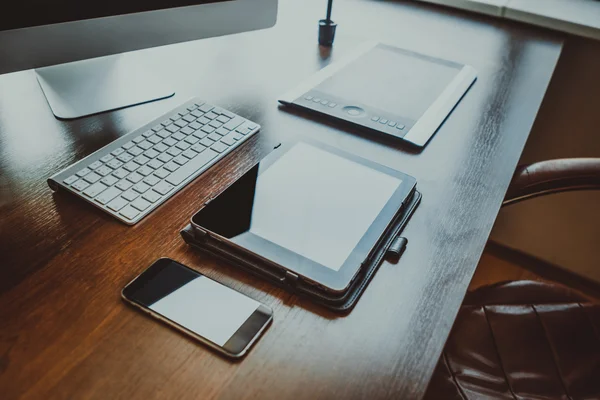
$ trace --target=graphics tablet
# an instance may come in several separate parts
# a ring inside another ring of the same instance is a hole
[[[476,71],[470,66],[436,58],[382,44],[370,42],[360,46],[343,60],[331,64],[285,95],[279,100],[282,104],[321,114],[327,118],[341,120],[372,132],[403,140],[419,147],[423,147],[450,113],[476,79]]]
[[[195,214],[191,222],[195,229],[230,247],[236,252],[242,251],[258,257],[271,265],[294,274],[329,291],[342,292],[348,287],[394,218],[415,189],[416,180],[412,177],[395,170],[317,142],[302,141],[278,148]]]

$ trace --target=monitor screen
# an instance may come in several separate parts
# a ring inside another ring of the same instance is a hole
[[[0,15],[0,31],[83,20],[149,11],[228,1],[232,0],[108,0],[99,1],[95,0],[90,1],[72,0],[24,0],[11,3],[10,7],[4,7]]]

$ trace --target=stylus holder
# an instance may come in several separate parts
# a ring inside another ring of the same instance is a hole
[[[331,20],[323,19],[319,21],[319,44],[327,47],[331,47],[334,41],[337,24]]]

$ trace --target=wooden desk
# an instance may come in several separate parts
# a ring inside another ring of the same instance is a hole
[[[155,49],[146,52],[177,88],[176,98],[73,122],[55,121],[31,71],[0,77],[0,169],[1,173],[0,272],[0,396],[5,400],[17,398],[253,398],[258,399],[419,398],[425,390],[492,227],[502,199],[549,82],[561,50],[561,38],[538,29],[422,4],[375,1],[337,1],[334,16],[340,27],[332,55],[316,46],[317,20],[323,16],[325,2],[281,0],[279,22],[275,29]],[[239,176],[278,143],[296,136],[317,139],[414,175],[424,198],[405,231],[410,244],[398,264],[383,264],[354,310],[347,317],[332,314],[236,269],[189,250],[178,233],[205,198]],[[355,46],[362,39],[379,39],[410,49],[474,65],[480,77],[424,151],[417,153],[278,110],[277,96]],[[264,126],[261,133],[243,148],[220,163],[137,226],[129,228],[70,195],[53,195],[44,181],[50,175],[195,95],[248,117]],[[243,361],[233,364],[125,305],[120,298],[121,287],[161,255],[174,258],[275,308],[274,324]]]

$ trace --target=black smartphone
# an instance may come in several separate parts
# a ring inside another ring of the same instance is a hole
[[[272,309],[173,260],[161,257],[125,287],[122,291],[122,296],[125,301],[178,330],[194,338],[221,353],[234,358],[242,357],[265,330],[272,320]]]

